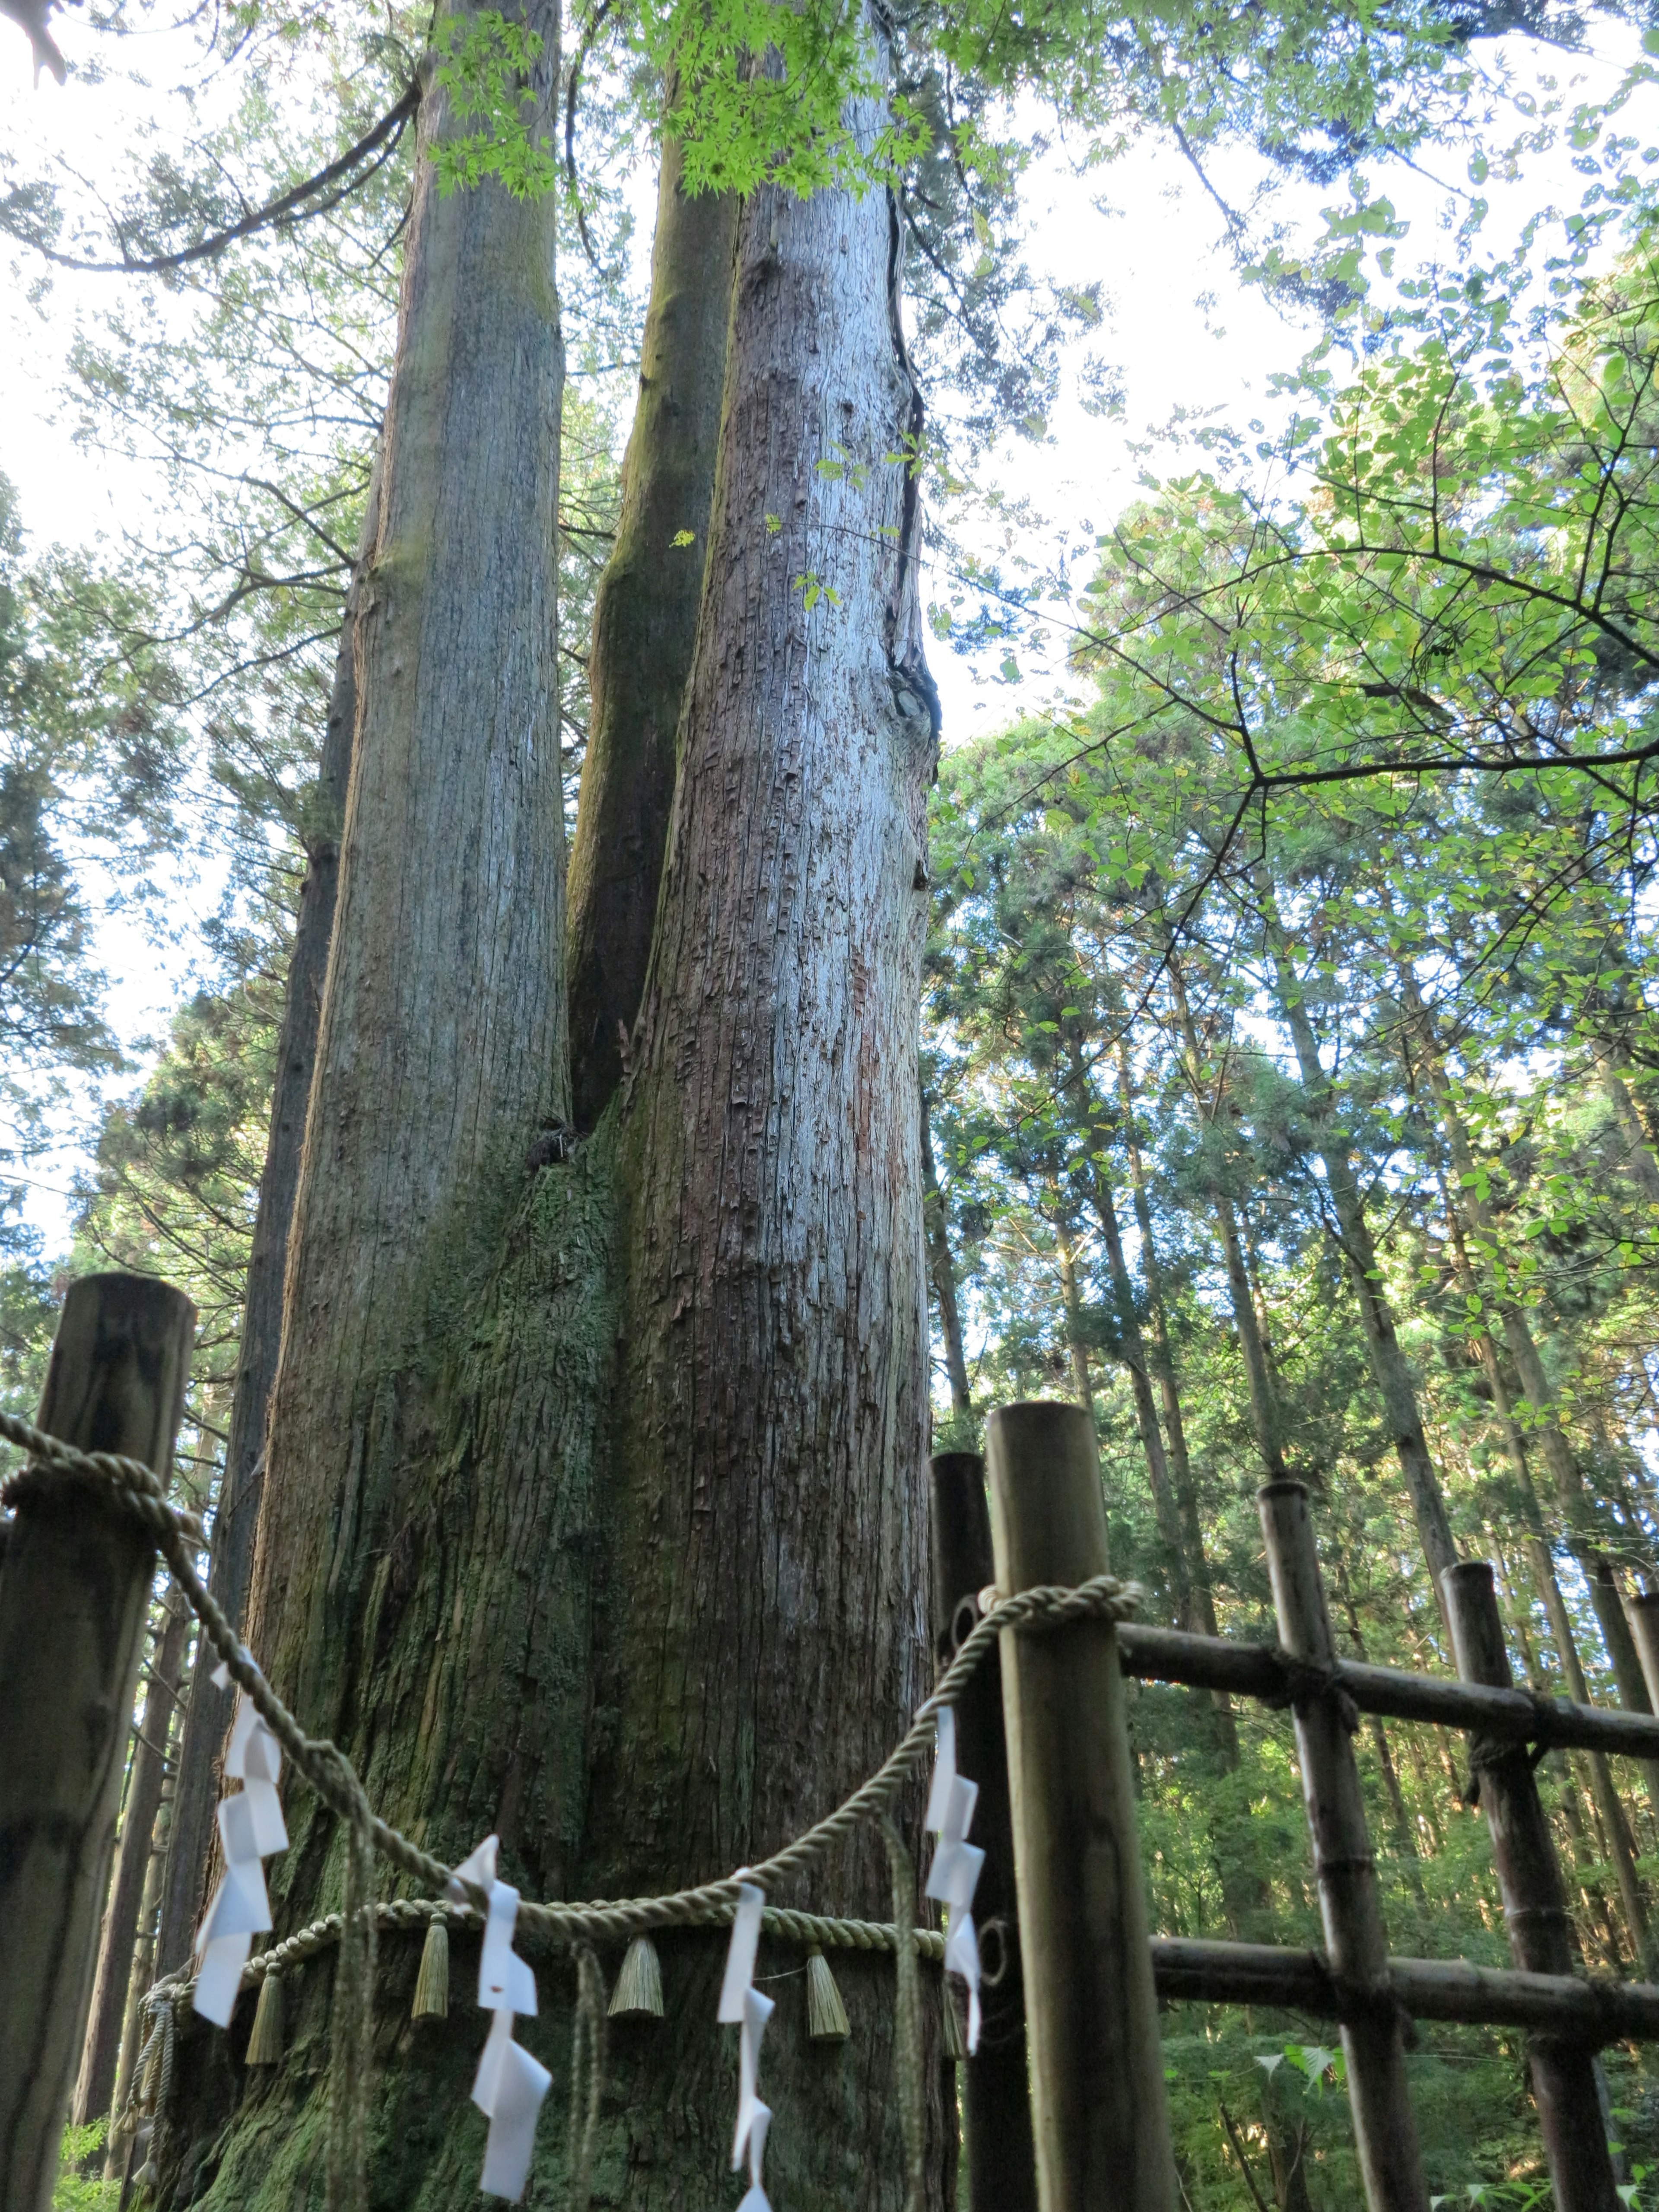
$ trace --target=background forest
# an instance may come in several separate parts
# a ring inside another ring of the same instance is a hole
[[[935,1448],[973,1446],[990,1407],[1021,1396],[1066,1396],[1091,1408],[1100,1444],[1115,1567],[1148,1589],[1147,1617],[1248,1638],[1273,1635],[1254,1493],[1289,1473],[1310,1485],[1343,1648],[1385,1664],[1449,1673],[1437,1574],[1456,1556],[1496,1562],[1517,1678],[1640,1711],[1659,1693],[1644,1668],[1639,1607],[1659,1589],[1659,211],[1645,52],[1659,43],[1639,10],[1578,17],[1522,7],[1449,28],[1358,10],[1352,40],[1310,20],[1228,20],[1239,49],[1279,36],[1282,66],[1253,77],[1179,11],[1146,20],[1115,76],[1068,25],[1071,58],[1024,56],[976,81],[929,49],[918,21],[903,81],[914,105],[905,217],[914,350],[929,390],[924,484],[934,663],[948,703],[928,854],[931,914],[921,1013]],[[301,888],[331,866],[340,806],[324,756],[338,640],[392,362],[423,18],[398,9],[6,10],[74,62],[68,83],[47,84],[0,161],[14,309],[51,328],[65,361],[56,404],[66,436],[163,490],[116,541],[66,550],[0,477],[0,1383],[26,1414],[69,1276],[100,1266],[159,1272],[184,1286],[200,1315],[185,1486],[212,1509],[241,1360],[242,1316]],[[1150,145],[1215,205],[1240,281],[1284,317],[1285,374],[1261,420],[1177,424],[1103,527],[1044,511],[1051,416],[1097,437],[1108,481],[1127,439],[1099,285],[1042,275],[1023,191],[1067,132],[1082,181],[1109,191],[1109,158]],[[604,4],[567,27],[562,143],[521,183],[556,193],[568,378],[562,399],[559,610],[564,783],[573,822],[589,712],[586,654],[595,590],[614,536],[644,308],[639,179],[650,177],[659,77]],[[1289,1717],[1144,1685],[1131,1694],[1155,1929],[1313,1944],[1319,1939]],[[1188,2212],[1340,2212],[1358,2200],[1340,2054],[1310,2024],[1196,2005],[1165,2014],[1165,2054]],[[1428,1730],[1369,1721],[1358,1740],[1394,1950],[1508,1958],[1483,1826],[1456,1746]],[[1558,1752],[1540,1770],[1592,1971],[1659,1979],[1659,1771]],[[1436,2201],[1521,2206],[1547,2202],[1518,2036],[1426,2029],[1409,2061]],[[1605,2060],[1628,2203],[1659,2207],[1659,2073],[1620,2046]],[[182,987],[163,1038],[136,1050],[103,972],[134,947]],[[191,1651],[160,1601],[137,1738],[175,1751]],[[1613,60],[1593,102],[1562,91],[1542,108],[1510,80],[1528,39],[1571,58],[1599,41]],[[132,121],[122,174],[81,173],[65,118],[85,95]],[[150,1971],[168,1831],[167,1783],[133,1943],[131,1991]],[[42,1161],[84,1160],[65,1243],[29,1200]],[[1395,199],[1455,173],[1432,245]],[[1504,184],[1521,220],[1501,251],[1486,246],[1482,192]],[[8,24],[0,62],[12,112],[29,100],[27,49]],[[106,2071],[131,2069],[127,1978],[112,2000]],[[96,2179],[66,2179],[64,2203],[100,2201]],[[969,723],[967,671],[996,704]],[[108,2109],[112,2082],[88,2088],[81,2118]]]

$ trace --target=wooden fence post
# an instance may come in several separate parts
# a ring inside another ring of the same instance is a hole
[[[1374,1993],[1375,2002],[1342,2023],[1341,2036],[1362,2180],[1370,2212],[1426,2212],[1428,2196],[1405,2068],[1401,2016],[1389,1990],[1386,1933],[1352,1736],[1338,1696],[1316,1691],[1295,1700],[1295,1729],[1324,1932],[1332,1969],[1351,1992]],[[1307,1490],[1299,1481],[1275,1480],[1257,1493],[1282,1648],[1316,1670],[1330,1668],[1337,1657],[1321,1577]]]
[[[1520,1968],[1556,1974],[1573,1972],[1573,1951],[1563,1884],[1527,1747],[1476,1736],[1470,1741],[1471,1760],[1489,1828],[1512,1955]],[[1617,2212],[1619,2203],[1597,2090],[1592,2051],[1583,2044],[1538,2034],[1528,2039],[1528,2069],[1558,2212]],[[1513,1684],[1491,1565],[1464,1560],[1443,1575],[1459,1674],[1467,1680],[1506,1688]]]
[[[1038,2197],[1042,2212],[1175,2212],[1176,2192],[1127,1728],[1125,1691],[1114,1626],[1099,1618],[1031,1633],[1003,1632],[1000,1655],[1030,2063]],[[995,1410],[986,1425],[997,1588],[1006,1596],[1042,1584],[1073,1585],[1109,1571],[1105,1516],[1092,1423],[1081,1407],[1036,1401]]]
[[[0,2202],[9,2212],[49,2212],[76,2068],[81,2055],[155,1558],[154,1534],[92,1486],[54,1477],[51,1488],[21,1497],[0,1581]],[[38,1424],[65,1443],[139,1459],[166,1477],[181,1414],[196,1313],[183,1293],[156,1279],[107,1273],[71,1285],[58,1325]]]
[[[1000,1923],[1004,1965],[995,1985],[984,1986],[981,2047],[962,2069],[969,2212],[1036,2212],[1037,2201],[1012,1835],[1000,1656],[994,1652],[968,1681],[955,1706],[958,1769],[979,1785],[971,1839],[987,1851],[973,1905],[987,1961],[996,1970],[995,1946],[984,1935],[992,1922]],[[932,1457],[932,1579],[935,1656],[943,1664],[955,1654],[957,1609],[994,1580],[994,1567],[983,1459],[976,1453],[948,1453]],[[978,1614],[964,1614],[964,1634]]]

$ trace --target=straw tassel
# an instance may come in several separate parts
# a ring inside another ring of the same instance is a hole
[[[449,1955],[447,1924],[442,1912],[434,1914],[428,1924],[410,2014],[413,2019],[447,2018],[448,2010]]]
[[[819,1946],[811,1946],[807,1952],[806,1987],[809,2040],[839,2042],[847,2039],[850,2032],[848,2018],[832,1972]]]
[[[969,2056],[956,2002],[950,1984],[947,1980],[942,1988],[943,2048],[946,2062],[957,2064],[965,2063]]]
[[[664,2016],[660,1962],[653,1942],[643,1934],[633,1939],[625,1955],[608,2009],[608,2017],[636,2016],[659,2018]]]
[[[276,2065],[283,2057],[284,2025],[282,1976],[276,1972],[269,1972],[261,1984],[254,2021],[246,2055],[246,2063],[251,2066]]]

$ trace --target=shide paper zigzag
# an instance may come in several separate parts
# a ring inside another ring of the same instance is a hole
[[[528,2178],[538,2115],[552,2077],[514,2038],[514,2014],[536,2015],[538,2002],[533,1971],[512,1948],[520,1904],[520,1892],[495,1877],[498,1838],[491,1833],[456,1871],[448,1887],[457,1901],[466,1902],[468,1883],[487,1891],[488,1908],[480,1958],[478,2004],[493,2014],[471,2096],[490,2121],[480,2187],[483,2193],[515,2201],[523,2195]]]
[[[753,1989],[752,1980],[765,1896],[759,1886],[743,1881],[739,1892],[717,2014],[719,2022],[740,2026],[739,2099],[732,2160],[732,2171],[738,2171],[747,2151],[750,2184],[738,2212],[771,2212],[762,2183],[763,2154],[773,2113],[757,2094],[760,2045],[775,2002]]]
[[[939,1838],[926,1887],[926,1896],[947,1906],[949,1921],[944,1964],[946,1972],[957,1973],[967,1984],[969,2001],[967,2047],[970,2055],[976,2051],[981,2027],[980,1962],[971,1903],[986,1856],[983,1850],[966,1842],[977,1799],[978,1784],[959,1775],[956,1768],[955,1711],[944,1705],[936,1715],[937,1753],[924,1826]]]
[[[222,1798],[216,1813],[226,1869],[201,1924],[195,1944],[199,1961],[193,2002],[196,2012],[223,2028],[228,2027],[254,1934],[270,1930],[273,1925],[263,1872],[263,1857],[287,1848],[289,1840],[276,1788],[283,1757],[277,1741],[244,1692],[240,1693],[224,1769],[227,1777],[242,1782],[242,1790]],[[211,1678],[221,1688],[229,1686],[228,1668],[222,1662]]]

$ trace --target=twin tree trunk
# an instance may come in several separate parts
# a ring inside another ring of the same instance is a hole
[[[356,640],[364,569],[378,528],[378,464],[372,474],[356,567],[349,587],[315,787],[306,825],[307,861],[285,988],[266,1154],[256,1204],[231,1419],[213,1534],[209,1589],[234,1624],[240,1627],[247,1594],[264,1473],[266,1421],[280,1352],[283,1285],[337,889],[340,840],[347,799],[356,720]],[[171,1972],[189,1956],[203,1896],[203,1876],[214,1827],[215,1764],[224,1732],[225,1699],[210,1682],[218,1654],[205,1637],[199,1640],[179,1745],[155,1960],[159,1972]]]
[[[356,741],[334,931],[295,1219],[246,1639],[308,1728],[338,1735],[384,1814],[453,1861],[495,1828],[508,1876],[532,1895],[640,1894],[731,1873],[806,1826],[879,1761],[927,1688],[927,1352],[916,1036],[937,710],[919,644],[915,483],[901,455],[921,423],[900,325],[901,230],[888,194],[753,195],[735,220],[729,337],[702,311],[688,319],[726,354],[713,502],[701,519],[664,494],[641,524],[641,562],[706,560],[648,964],[622,1085],[573,1158],[550,1160],[538,1132],[569,1118],[552,589],[560,362],[550,203],[515,205],[490,187],[439,201],[428,166],[440,101],[424,111],[376,537],[362,589]],[[643,2211],[710,2199],[722,2182],[736,2078],[713,2015],[725,1939],[709,1931],[663,1937],[665,2024],[613,2037],[597,2189]],[[854,2033],[839,2048],[806,2043],[801,1980],[782,1982],[762,2083],[777,2113],[767,2158],[776,2198],[886,2211],[905,2193],[892,2071],[892,1963],[860,1957],[837,1968]],[[406,2018],[419,1944],[387,1941],[380,1972],[373,2197],[399,2208],[453,2203],[475,2186],[483,2124],[466,2100],[483,2033],[461,1965],[450,2021],[413,2035]],[[217,2205],[288,2207],[320,2187],[330,1974],[326,1961],[289,1978],[289,2057],[226,2131],[206,2088],[185,2094],[173,2185]],[[301,1788],[289,1791],[291,1849],[267,1865],[281,1934],[340,1903],[342,1839]],[[791,1901],[885,1917],[885,1869],[860,1845]],[[669,483],[681,418],[667,405],[643,414],[628,462],[630,498]],[[541,1958],[542,2014],[518,2032],[557,2072],[568,2060],[568,1962]],[[543,2115],[534,2185],[557,2188],[567,2151],[556,2098]],[[556,81],[556,19],[534,7],[547,39],[532,129],[546,128]],[[618,807],[618,854],[593,853],[592,886],[627,876],[629,807]],[[625,623],[596,638],[601,695],[629,640]],[[593,994],[629,1024],[627,976]],[[652,545],[657,526],[700,533],[692,550]],[[684,275],[659,255],[656,294]]]

